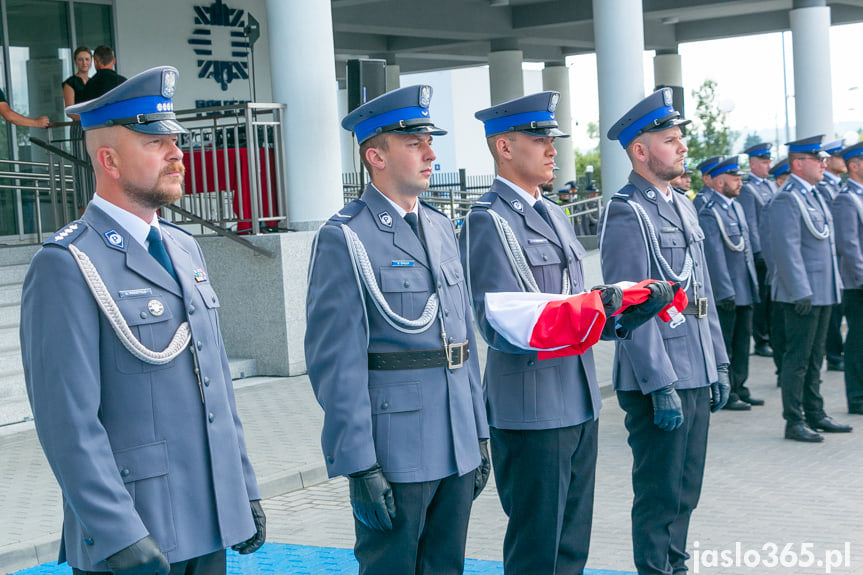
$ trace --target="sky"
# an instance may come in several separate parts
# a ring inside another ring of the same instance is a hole
[[[717,93],[721,108],[727,112],[731,128],[740,134],[739,147],[748,133],[757,132],[765,139],[785,143],[786,137],[782,56],[783,33],[766,34],[683,44],[679,46],[682,64],[686,111],[691,114],[695,107],[692,91],[708,78],[717,82]],[[863,80],[859,60],[863,23],[830,27],[830,60],[833,90],[833,120],[841,129],[837,137],[847,136],[851,142],[856,141],[856,134],[848,133],[850,127],[863,129]],[[597,142],[587,137],[587,124],[599,118],[595,54],[567,57],[570,71],[574,120],[573,135],[575,148],[585,150],[595,146]],[[789,130],[790,137],[794,139],[794,85],[791,34],[786,31],[785,38],[789,117],[792,125]],[[645,94],[653,90],[653,52],[644,52]]]

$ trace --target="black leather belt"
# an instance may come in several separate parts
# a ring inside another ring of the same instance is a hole
[[[704,296],[703,298],[699,298],[695,301],[690,301],[682,313],[685,315],[693,315],[699,318],[707,317],[708,305],[708,299]]]
[[[447,367],[451,369],[460,368],[469,358],[468,341],[460,343],[449,344],[445,349],[422,350],[395,352],[368,352],[368,370],[399,370],[422,369],[437,367]]]

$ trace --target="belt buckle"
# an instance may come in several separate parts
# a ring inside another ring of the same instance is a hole
[[[697,311],[696,318],[703,318],[707,316],[708,310],[708,298],[704,297],[697,299]]]
[[[449,369],[456,369],[462,367],[464,363],[464,350],[468,342],[463,342],[459,343],[448,344],[446,348],[447,356],[447,364]],[[457,352],[457,360],[453,361],[454,352]]]

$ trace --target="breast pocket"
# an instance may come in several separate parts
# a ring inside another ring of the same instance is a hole
[[[661,232],[659,238],[662,255],[671,265],[674,272],[678,272],[682,271],[687,246],[685,237],[682,231],[676,230],[672,232]]]
[[[413,471],[419,467],[422,451],[422,420],[421,415],[422,399],[419,381],[369,387],[373,423],[374,438],[378,460],[383,469],[390,472],[400,472]]]
[[[220,307],[220,303],[217,295],[209,282],[195,283],[197,291],[209,313],[208,314],[213,337],[214,341],[218,341],[220,337],[220,329],[217,311]]]
[[[120,298],[116,303],[132,335],[143,345],[147,348],[154,351],[161,351],[169,344],[177,326],[176,322],[172,321],[173,314],[170,308],[165,294],[158,293],[145,296],[130,298]],[[161,365],[155,365],[141,361],[131,354],[118,339],[114,339],[114,345],[117,369],[122,373],[137,374],[164,369],[172,366],[173,362]]]
[[[385,267],[380,269],[380,286],[386,300],[394,312],[408,319],[416,319],[420,316],[431,293],[431,276],[429,271],[424,267],[416,265],[408,267]]]
[[[445,315],[449,313],[455,313],[459,318],[463,318],[465,314],[464,277],[460,261],[457,259],[453,259],[441,264],[441,271],[446,281],[447,287],[445,291],[447,300],[444,311]]]
[[[562,260],[562,252],[554,245],[550,243],[526,245],[524,251],[539,286],[540,290],[552,293],[560,293],[561,287],[561,276],[560,272]]]

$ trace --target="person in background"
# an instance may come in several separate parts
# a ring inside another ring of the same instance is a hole
[[[8,103],[4,92],[0,89],[0,114],[5,120],[18,126],[34,128],[47,128],[50,123],[48,116],[41,116],[37,118],[31,118],[20,114],[11,109]]]
[[[707,201],[713,191],[712,184],[712,179],[709,174],[713,168],[725,159],[724,155],[709,157],[695,167],[701,172],[702,177],[703,187],[698,192],[692,200],[694,206],[696,210],[700,210]]]
[[[839,139],[824,144],[823,149],[829,155],[824,173],[824,178],[815,188],[823,193],[829,207],[836,198],[842,188],[842,176],[848,172],[845,160],[843,159],[844,139]],[[841,326],[844,313],[843,303],[839,301],[832,309],[825,347],[825,352],[828,371],[844,371],[843,342],[841,332]]]
[[[62,83],[64,102],[65,108],[80,102],[81,94],[85,86],[89,80],[89,72],[92,62],[92,56],[90,50],[87,46],[80,46],[74,51],[73,58],[76,68],[76,72]]]
[[[691,188],[691,184],[692,180],[691,176],[693,172],[685,163],[684,168],[684,173],[671,180],[670,183],[673,187],[686,195],[691,201],[695,196],[695,192]]]
[[[125,77],[119,74],[114,70],[116,63],[114,52],[110,47],[103,45],[97,47],[93,53],[93,60],[97,72],[86,84],[81,92],[79,102],[87,101],[101,96],[122,83],[126,81]]]

